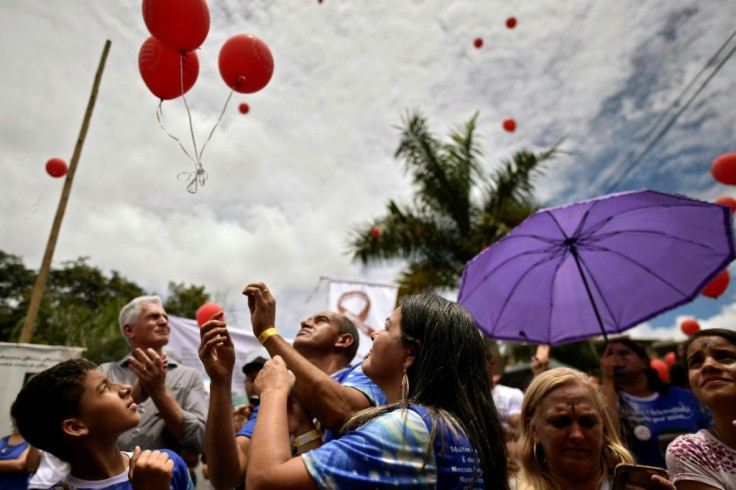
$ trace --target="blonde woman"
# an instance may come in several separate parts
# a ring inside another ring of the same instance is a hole
[[[605,490],[610,488],[614,467],[620,463],[635,463],[632,455],[622,444],[606,411],[604,399],[598,388],[586,374],[570,368],[556,368],[545,372],[536,377],[527,389],[521,411],[522,427],[519,448],[521,467],[518,483],[519,490]],[[648,489],[674,489],[674,485],[659,476],[653,476]]]

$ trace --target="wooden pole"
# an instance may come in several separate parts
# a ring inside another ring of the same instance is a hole
[[[95,77],[93,86],[83,121],[70,164],[53,224],[37,279],[33,289],[29,307],[19,339],[19,343],[29,343],[31,340],[37,316],[44,290],[65,210],[67,204],[78,162],[89,125],[92,113],[96,100],[102,75],[111,44],[111,40],[106,40],[103,51]]]

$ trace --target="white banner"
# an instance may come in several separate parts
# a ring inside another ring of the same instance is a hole
[[[199,358],[198,351],[200,343],[200,333],[196,321],[180,317],[170,316],[169,321],[171,328],[169,343],[165,348],[174,350],[181,358],[182,364],[192,367],[200,371],[205,381],[206,390],[209,394],[209,379]],[[256,349],[262,349],[265,357],[269,358],[268,354],[255,337],[252,332],[233,328],[228,328],[229,332],[235,347],[236,356],[232,384],[233,395],[245,393],[244,382],[244,375],[242,371],[242,367],[249,352]]]
[[[84,349],[80,347],[53,346],[21,343],[10,343],[0,342],[0,434],[4,435],[12,433],[12,427],[10,419],[10,408],[22,386],[32,376],[63,361],[80,357]]]
[[[362,359],[369,351],[372,343],[370,336],[373,331],[384,328],[385,321],[395,309],[398,290],[398,286],[351,281],[328,279],[329,283],[328,296],[328,309],[345,315],[354,322],[360,333],[360,343],[356,359]]]

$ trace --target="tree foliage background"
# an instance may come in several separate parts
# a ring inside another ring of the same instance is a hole
[[[399,145],[394,155],[412,180],[414,192],[410,202],[401,204],[392,199],[386,205],[386,213],[353,229],[348,248],[353,260],[366,265],[401,259],[407,265],[398,273],[399,295],[428,291],[444,291],[457,289],[465,266],[472,258],[504,236],[540,207],[534,196],[534,179],[542,175],[545,163],[559,155],[561,141],[538,153],[522,149],[505,159],[491,172],[485,172],[476,124],[477,115],[451,131],[447,138],[442,139],[431,132],[426,116],[417,110],[407,114],[400,129]],[[576,342],[552,348],[551,354],[561,362],[588,371],[596,370],[599,362],[587,342]],[[525,344],[511,345],[506,357],[514,361],[528,360],[535,351]]]
[[[98,268],[88,264],[88,258],[81,257],[73,261],[67,261],[50,271],[32,339],[33,344],[80,346],[85,348],[84,357],[98,363],[120,359],[129,351],[119,326],[118,317],[121,307],[135,297],[151,293],[114,271],[107,275]],[[0,250],[0,341],[16,342],[19,337],[37,275],[36,271],[26,268],[21,257]],[[170,282],[164,306],[170,315],[194,318],[197,308],[211,297],[202,286]]]
[[[457,289],[465,264],[481,251],[502,237],[537,209],[538,205],[533,196],[533,177],[541,173],[544,162],[557,156],[559,143],[537,154],[526,150],[517,151],[492,173],[487,173],[480,160],[482,156],[476,125],[478,114],[451,132],[446,142],[431,133],[426,117],[415,110],[405,117],[395,158],[399,159],[414,185],[414,194],[410,203],[399,203],[390,199],[386,206],[386,213],[355,229],[349,243],[349,251],[353,259],[367,265],[397,259],[406,260],[406,266],[400,273],[398,280],[402,294],[431,290]]]

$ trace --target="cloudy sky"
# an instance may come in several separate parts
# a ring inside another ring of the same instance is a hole
[[[193,164],[158,125],[155,115],[157,100],[142,83],[137,64],[138,49],[148,36],[139,2],[40,0],[29,2],[1,0],[2,120],[0,249],[22,256],[27,266],[38,269],[64,181],[47,176],[43,166],[50,157],[71,158],[104,41],[110,38],[112,46],[55,254],[55,264],[82,256],[105,271],[115,270],[153,292],[165,294],[168,281],[203,284],[223,306],[235,327],[250,327],[240,291],[247,282],[265,280],[279,300],[279,325],[287,335],[296,333],[297,320],[326,305],[325,285],[307,302],[320,276],[391,283],[400,264],[366,268],[351,262],[346,252],[350,229],[382,213],[387,199],[407,200],[412,188],[392,155],[398,143],[398,126],[407,110],[422,109],[436,135],[444,135],[478,111],[486,167],[490,172],[501,159],[522,148],[542,150],[564,137],[566,154],[550,164],[536,183],[538,200],[552,206],[615,191],[646,187],[708,200],[735,192],[710,178],[709,163],[722,152],[736,151],[736,60],[728,61],[648,155],[618,184],[628,154],[639,155],[644,135],[735,30],[736,3],[731,0],[504,1],[274,0],[210,0],[210,33],[199,51],[200,77],[187,96],[198,145],[204,142],[230,93],[216,69],[219,49],[231,35],[251,32],[269,44],[276,64],[273,79],[261,93],[234,95],[203,156],[208,182],[194,195],[176,175],[193,170]],[[736,286],[718,300],[700,299],[636,328],[637,335],[680,338],[677,320],[692,314],[705,326],[735,325]],[[181,99],[164,103],[166,129],[190,146],[187,118]],[[733,39],[681,102],[685,101],[736,44]],[[502,131],[501,121],[514,116],[519,128],[513,134]],[[506,29],[505,20],[512,15],[519,19],[516,29]],[[250,104],[250,113],[242,116],[236,109],[241,101]],[[485,41],[481,50],[472,45],[478,36]]]

